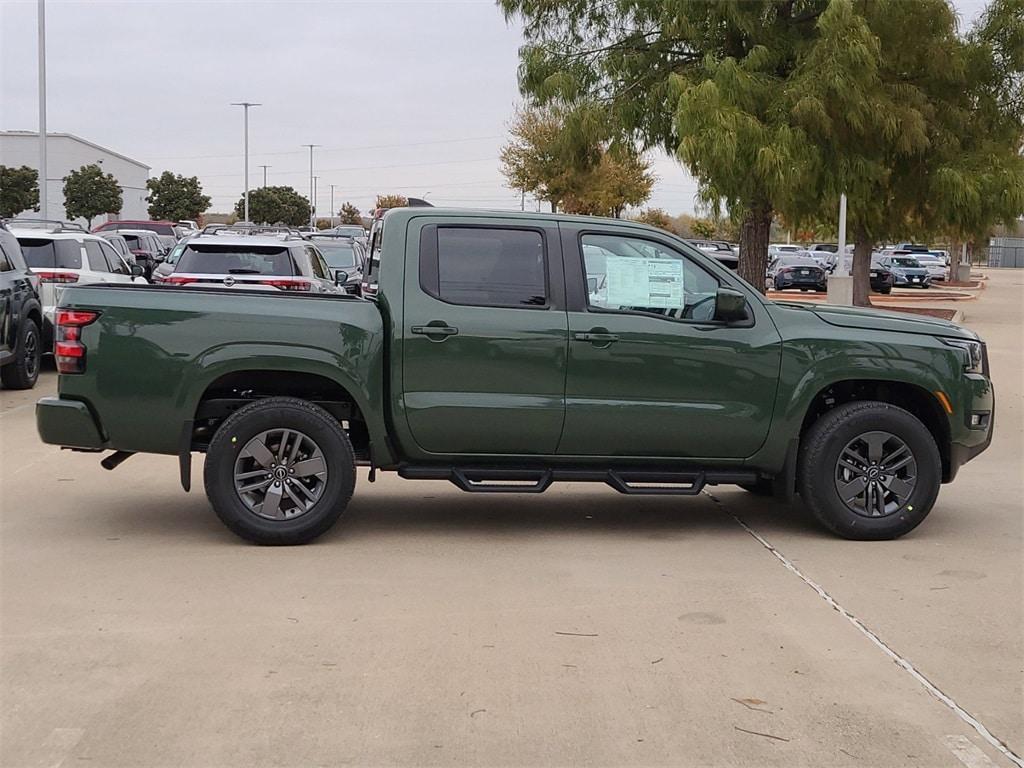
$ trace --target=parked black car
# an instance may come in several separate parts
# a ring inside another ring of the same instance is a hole
[[[345,280],[340,283],[347,294],[361,294],[361,285],[365,267],[366,256],[363,246],[358,239],[341,234],[320,232],[320,233],[306,235],[306,238],[314,243],[335,275],[341,272],[345,272]]]
[[[785,254],[778,256],[768,265],[768,276],[775,290],[780,291],[790,288],[798,288],[802,290],[815,290],[823,293],[827,288],[827,271],[812,258],[807,256]]]
[[[0,382],[8,389],[28,389],[34,386],[38,377],[42,352],[42,311],[39,296],[39,279],[27,267],[17,240],[0,221]]]
[[[895,282],[895,278],[892,272],[886,267],[876,262],[872,262],[870,269],[870,284],[871,290],[883,294],[890,294]]]

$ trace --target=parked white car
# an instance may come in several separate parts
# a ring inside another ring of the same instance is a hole
[[[40,280],[40,298],[43,308],[43,334],[45,348],[52,348],[54,313],[64,287],[70,284],[109,283],[145,283],[140,266],[129,264],[105,238],[87,232],[78,225],[57,221],[22,219],[12,219],[7,222],[9,229],[18,241],[27,264]]]
[[[943,258],[930,254],[914,254],[921,266],[926,268],[933,283],[937,281],[943,281],[947,280],[948,270]]]

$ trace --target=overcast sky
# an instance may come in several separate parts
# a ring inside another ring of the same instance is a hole
[[[287,184],[308,193],[309,151],[300,145],[314,142],[314,172],[318,177],[318,210],[327,212],[332,183],[336,210],[347,199],[366,211],[377,192],[424,196],[439,205],[519,208],[519,195],[504,186],[497,159],[518,94],[516,76],[521,29],[507,23],[492,0],[396,2],[208,0],[127,0],[120,2],[47,0],[48,129],[76,134],[152,166],[154,176],[165,170],[199,176],[216,212],[230,210],[242,191],[242,110],[230,102],[262,102],[250,111],[250,185],[261,186],[266,163],[268,184]],[[0,0],[0,129],[37,130],[36,0]],[[674,214],[693,211],[696,185],[684,170],[668,157],[652,156],[658,181],[649,204]],[[965,25],[983,8],[983,0],[954,0]]]

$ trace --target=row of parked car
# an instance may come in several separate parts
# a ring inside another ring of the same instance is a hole
[[[114,221],[102,223],[91,232],[77,224],[54,220],[13,219],[0,223],[0,379],[6,388],[31,388],[38,377],[41,355],[55,350],[54,316],[62,291],[69,285],[89,283],[151,283],[198,287],[209,286],[329,293],[359,294],[365,262],[366,231],[360,226],[305,233],[286,227],[264,227],[246,223],[198,227],[160,221]]]

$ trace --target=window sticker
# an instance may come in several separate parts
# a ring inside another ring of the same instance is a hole
[[[684,304],[682,261],[677,259],[655,259],[608,256],[607,261],[607,304],[611,306],[680,309]]]

